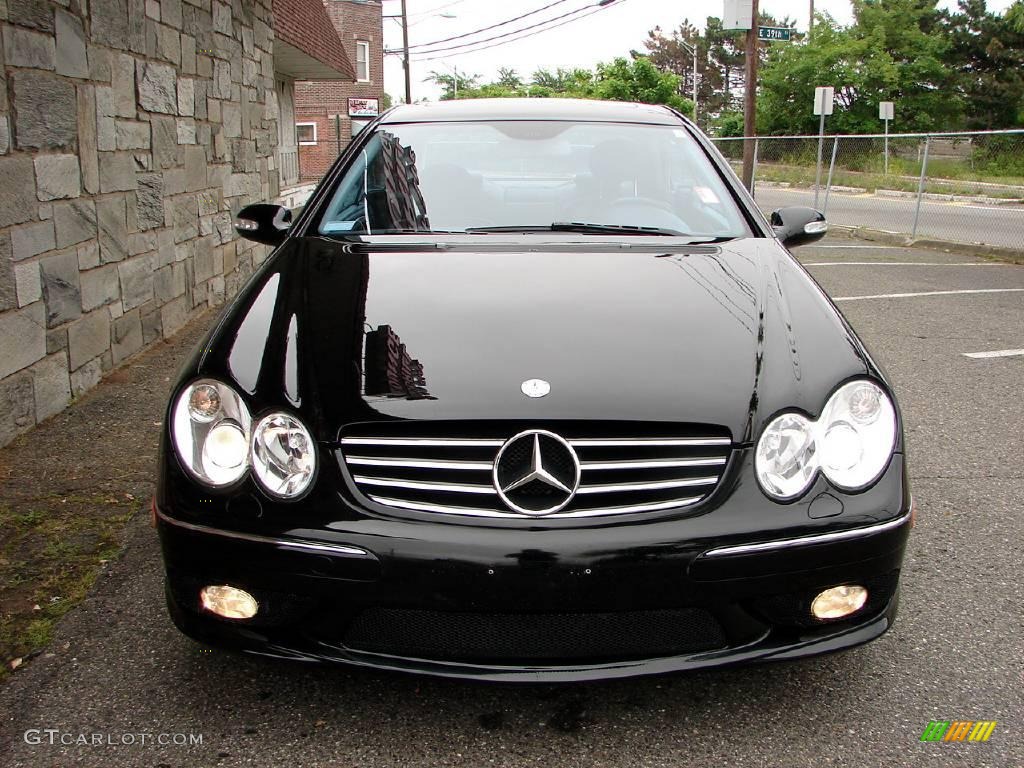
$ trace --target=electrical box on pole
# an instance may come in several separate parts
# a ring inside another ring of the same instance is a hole
[[[724,30],[748,30],[752,28],[754,23],[753,14],[753,0],[724,0],[724,7],[722,21],[722,25]]]

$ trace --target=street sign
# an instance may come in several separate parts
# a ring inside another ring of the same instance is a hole
[[[750,30],[752,26],[753,8],[753,0],[724,0],[724,7],[722,21],[722,26],[724,30]]]
[[[817,164],[815,188],[814,208],[818,207],[822,162],[822,151],[825,121],[826,116],[833,114],[834,87],[826,86],[815,88],[813,115],[820,116],[817,155]]]
[[[827,87],[816,87],[814,101],[814,115],[829,115],[833,114],[834,91],[834,87],[825,86]]]
[[[758,30],[758,36],[760,40],[779,41],[791,41],[792,28],[776,27],[767,27],[761,26]]]
[[[894,117],[894,103],[890,101],[884,101],[879,103],[879,119],[884,121],[885,128],[884,151],[884,173],[888,175],[889,157],[889,123]]]

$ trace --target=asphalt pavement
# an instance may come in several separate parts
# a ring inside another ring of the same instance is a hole
[[[964,354],[1024,348],[1024,267],[994,264],[932,251],[875,247],[837,239],[799,254],[893,377],[906,422],[910,473],[919,510],[905,562],[901,614],[894,628],[876,642],[847,652],[797,662],[585,685],[533,686],[484,685],[258,659],[202,649],[176,632],[164,612],[158,547],[144,514],[135,518],[123,556],[109,566],[89,598],[63,620],[50,652],[34,660],[0,691],[0,765],[15,766],[546,766],[1015,766],[1024,765],[1024,645],[1020,633],[1024,611],[1024,516],[1020,505],[1024,495],[1024,356],[969,358]],[[987,743],[921,743],[920,735],[930,720],[996,720],[998,725]],[[201,745],[153,745],[159,734],[201,736]],[[101,744],[59,745],[82,735]],[[855,300],[862,296],[919,295]]]
[[[917,238],[930,238],[962,243],[992,245],[1011,248],[1024,252],[1024,205],[922,200]],[[823,190],[816,206],[825,210],[828,220],[834,224],[862,227],[906,234],[912,234],[917,199],[883,197],[865,193],[831,192],[826,209]],[[789,205],[814,205],[814,190],[761,186],[754,191],[759,205],[765,212]]]

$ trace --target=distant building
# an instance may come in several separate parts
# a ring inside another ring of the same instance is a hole
[[[381,0],[322,0],[341,40],[343,48],[355,71],[354,81],[342,79],[295,83],[295,127],[298,149],[300,178],[304,180],[318,180],[354,135],[382,109],[384,95],[383,80],[383,22]]]

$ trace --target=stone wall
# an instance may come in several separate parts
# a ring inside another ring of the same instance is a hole
[[[96,385],[104,373],[148,345],[175,333],[194,315],[232,294],[267,254],[266,248],[235,239],[231,213],[247,203],[275,197],[279,187],[274,162],[277,124],[270,0],[88,0],[0,0],[2,79],[0,83],[0,445],[64,408],[70,400]]]

